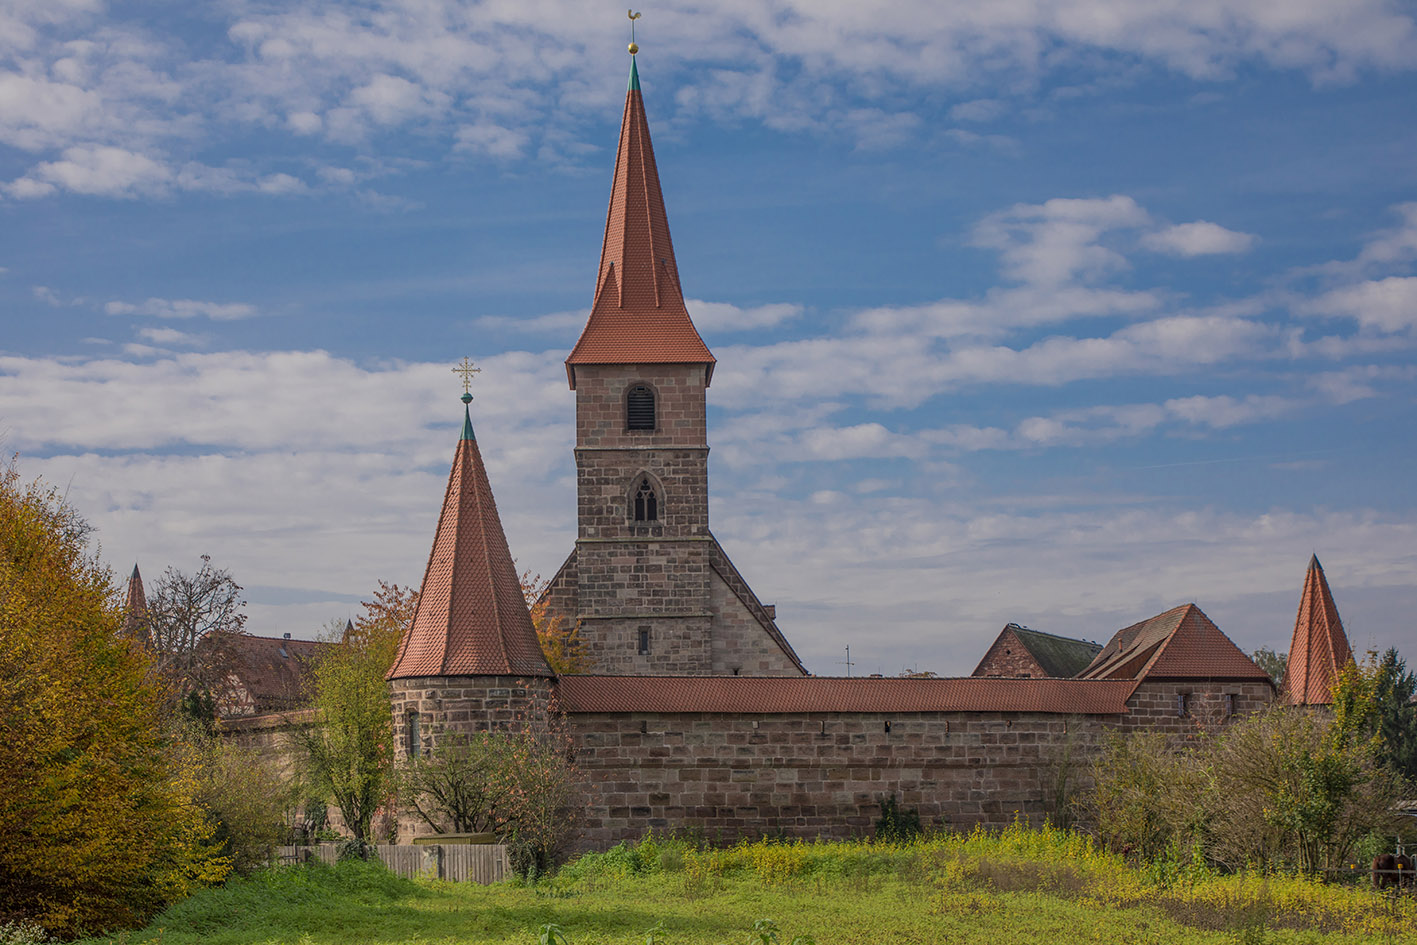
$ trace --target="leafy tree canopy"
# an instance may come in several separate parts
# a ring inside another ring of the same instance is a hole
[[[208,845],[211,830],[196,799],[198,774],[173,737],[160,689],[152,682],[150,654],[121,634],[121,612],[110,572],[87,547],[91,528],[54,490],[41,483],[22,484],[13,460],[0,466],[0,732],[0,920],[33,920],[60,936],[134,925],[197,886],[222,880],[230,864]]]

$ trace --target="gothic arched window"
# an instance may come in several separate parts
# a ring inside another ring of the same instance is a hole
[[[630,389],[626,397],[626,419],[627,429],[652,431],[656,429],[655,405],[655,396],[653,391],[645,385],[638,385]]]
[[[651,481],[645,475],[638,483],[634,491],[632,505],[633,520],[637,522],[655,522],[659,520],[659,498]]]

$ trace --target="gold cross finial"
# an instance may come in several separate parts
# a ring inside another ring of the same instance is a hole
[[[452,369],[452,372],[461,375],[464,388],[464,394],[470,396],[470,389],[473,376],[481,372],[480,368],[476,367],[470,359],[464,356],[459,366]]]
[[[626,12],[631,24],[631,41],[628,48],[631,55],[635,55],[638,51],[638,46],[635,40],[635,21],[643,15],[639,12],[636,12],[631,9]]]

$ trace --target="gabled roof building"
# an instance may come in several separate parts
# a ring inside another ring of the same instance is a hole
[[[1090,664],[1102,648],[1098,643],[1032,630],[1015,623],[1008,623],[991,645],[972,674],[976,677],[1063,678],[1073,677]]]

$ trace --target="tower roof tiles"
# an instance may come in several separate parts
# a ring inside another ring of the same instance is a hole
[[[1339,672],[1353,658],[1351,649],[1321,564],[1314,554],[1309,562],[1285,672],[1283,700],[1292,705],[1325,705],[1331,703],[1331,687]]]
[[[590,316],[566,363],[570,387],[575,388],[575,365],[587,364],[706,363],[710,379],[715,360],[690,319],[683,297],[636,67],[632,61],[594,301]]]
[[[404,635],[387,678],[466,675],[552,676],[551,670],[540,649],[503,530],[467,411],[449,478],[443,506],[412,624]]]

